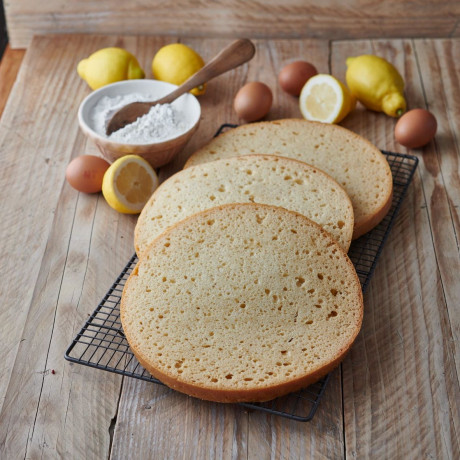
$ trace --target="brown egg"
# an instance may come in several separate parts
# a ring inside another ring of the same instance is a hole
[[[426,110],[422,109],[414,109],[404,113],[395,125],[395,138],[397,142],[406,147],[411,148],[416,148],[424,146],[435,136],[437,128],[437,121],[433,114]]]
[[[75,189],[81,192],[88,193],[96,193],[101,191],[103,178],[105,172],[110,165],[107,161],[99,157],[91,155],[81,155],[70,162],[66,169],[66,178],[69,184]]]
[[[306,82],[313,76],[318,74],[317,69],[311,64],[305,61],[295,61],[283,67],[278,76],[279,84],[284,91],[294,96],[299,96],[302,89]]]
[[[238,116],[248,122],[259,120],[265,116],[269,111],[271,107],[273,98],[270,88],[265,84],[261,82],[250,82],[243,86],[237,93],[234,99],[234,109]]]

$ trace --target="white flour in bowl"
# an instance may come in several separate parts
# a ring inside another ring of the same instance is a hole
[[[149,112],[132,123],[117,131],[108,136],[105,134],[106,125],[116,111],[122,107],[132,102],[141,101],[149,101],[154,100],[154,96],[142,94],[129,94],[124,96],[109,97],[105,96],[98,101],[91,115],[91,121],[93,128],[98,134],[116,142],[130,144],[146,144],[159,142],[176,137],[187,131],[188,127],[184,116],[171,104],[163,104],[152,107]]]

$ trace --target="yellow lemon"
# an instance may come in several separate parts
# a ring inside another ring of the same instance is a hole
[[[204,66],[204,62],[200,55],[191,48],[183,44],[175,43],[162,47],[156,54],[152,62],[152,74],[155,79],[171,83],[176,85],[180,85]],[[191,94],[198,95],[204,94],[206,86],[205,84],[191,90]]]
[[[364,106],[374,111],[383,112],[388,115],[394,117],[399,117],[406,111],[406,102],[403,94],[404,90],[404,81],[402,77],[394,66],[383,58],[373,55],[362,55],[357,57],[349,57],[346,61],[347,67],[346,78],[347,84],[351,91]]]
[[[108,204],[118,212],[130,214],[136,214],[140,212],[152,194],[157,188],[159,183],[157,175],[151,165],[145,160],[139,156],[135,155],[126,155],[115,161],[107,170],[104,175],[102,186],[102,192]]]
[[[325,74],[319,74],[309,79],[302,89],[299,99],[299,104],[302,115],[308,120],[317,121],[328,123],[338,123],[346,117],[356,106],[356,100],[350,93],[346,86],[333,76]]]
[[[145,75],[136,58],[130,53],[124,49],[113,47],[98,50],[87,58],[80,61],[77,67],[77,71],[80,77],[87,82],[91,89],[95,90],[103,86],[119,81],[131,79],[143,79]]]

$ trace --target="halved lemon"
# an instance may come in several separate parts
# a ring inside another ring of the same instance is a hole
[[[115,161],[107,170],[104,175],[102,186],[102,192],[107,202],[112,208],[121,213],[134,214],[140,213],[146,203],[159,184],[158,177],[151,165],[141,157],[136,155],[126,155]]]
[[[303,87],[299,99],[299,104],[302,115],[308,120],[317,121],[328,123],[338,123],[346,117],[356,106],[356,98],[352,96],[347,87],[333,76],[326,74],[319,74],[310,78]]]

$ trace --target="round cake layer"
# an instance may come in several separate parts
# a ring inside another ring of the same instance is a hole
[[[152,242],[126,282],[121,301],[121,319],[126,338],[139,361],[152,375],[174,389],[202,399],[224,402],[269,400],[309,385],[333,369],[349,350],[361,327],[363,308],[361,287],[352,263],[336,241],[325,231],[306,217],[283,208],[257,204],[230,204],[200,212],[176,224]]]
[[[353,231],[353,210],[351,202],[345,191],[331,177],[319,170],[302,162],[282,157],[266,155],[250,155],[219,160],[188,168],[173,175],[158,188],[145,206],[138,220],[135,231],[135,245],[137,254],[141,255],[151,241],[171,225],[197,212],[223,204],[251,202],[280,206],[300,213],[317,223],[331,234],[340,244],[344,250],[348,251]]]
[[[285,156],[303,161],[324,171],[337,181],[346,191],[352,201],[354,212],[354,225],[353,240],[375,227],[387,213],[391,205],[393,187],[391,170],[383,154],[366,139],[341,126],[298,119],[279,120],[246,124],[230,130],[214,138],[190,157],[185,166],[186,167],[219,159],[256,153]]]

